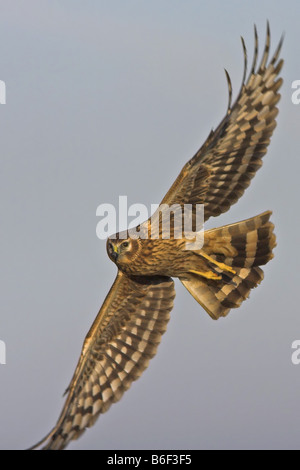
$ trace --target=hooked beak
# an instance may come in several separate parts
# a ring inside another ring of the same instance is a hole
[[[112,255],[113,260],[116,261],[118,257],[119,253],[118,248],[117,246],[113,246],[113,250]]]

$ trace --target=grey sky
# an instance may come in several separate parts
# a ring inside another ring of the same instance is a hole
[[[1,222],[0,307],[0,340],[5,341],[7,349],[7,365],[0,365],[0,445],[2,449],[19,449],[33,444],[47,433],[55,423],[63,405],[62,395],[73,373],[84,338],[115,277],[116,269],[106,255],[105,243],[96,238],[96,207],[103,202],[117,204],[119,195],[128,195],[128,202],[158,203],[181,169],[224,115],[228,103],[224,66],[231,75],[235,95],[240,85],[243,63],[240,35],[244,36],[251,62],[253,51],[253,24],[257,23],[261,49],[264,43],[266,19],[270,20],[273,51],[284,31],[285,39],[282,54],[285,60],[278,124],[262,168],[241,200],[228,213],[209,222],[209,227],[232,223],[272,208],[278,243],[274,259],[265,269],[265,280],[240,309],[232,312],[228,318],[214,323],[179,282],[170,324],[157,354],[147,370],[118,403],[76,442],[69,446],[74,449],[179,448],[227,449],[236,448],[299,448],[300,367],[291,363],[291,343],[300,337],[298,242],[299,218],[299,133],[300,107],[291,103],[291,82],[300,78],[299,1],[181,1],[177,0],[127,1],[2,1],[0,5],[0,77],[7,85],[7,105],[0,105],[1,152],[0,191]]]

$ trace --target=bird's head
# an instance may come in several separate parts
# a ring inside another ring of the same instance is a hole
[[[133,238],[129,237],[127,232],[121,232],[112,236],[107,239],[107,252],[109,257],[117,266],[121,265],[125,265],[130,263],[136,258],[140,251],[140,242],[139,238]]]

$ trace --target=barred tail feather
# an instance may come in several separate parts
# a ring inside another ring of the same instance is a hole
[[[205,233],[204,250],[218,262],[222,262],[233,267],[245,267],[260,266],[265,264],[274,257],[272,251],[276,244],[276,238],[273,232],[274,226],[269,220],[272,213],[271,211],[266,211],[258,216],[233,224],[210,230]]]
[[[225,272],[222,280],[213,280],[202,278],[195,274],[190,273],[184,278],[180,279],[182,283],[213,319],[217,319],[228,314],[231,308],[238,308],[244,300],[248,298],[252,288],[256,287],[263,279],[263,271],[259,266],[266,264],[273,256],[272,251],[276,244],[276,239],[273,231],[274,225],[268,221],[272,212],[268,211],[250,219],[205,232],[204,251],[216,262],[226,264],[234,269],[235,274]],[[221,269],[216,266],[215,270],[221,273]]]

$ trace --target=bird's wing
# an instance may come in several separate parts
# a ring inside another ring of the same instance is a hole
[[[275,119],[278,112],[276,105],[281,97],[278,91],[282,83],[282,79],[278,78],[283,62],[279,57],[282,42],[282,38],[272,58],[268,61],[270,45],[270,32],[268,24],[266,42],[260,65],[257,65],[258,49],[258,41],[257,32],[255,27],[255,48],[253,64],[248,78],[246,80],[247,56],[245,45],[242,38],[244,57],[244,75],[240,91],[235,102],[231,105],[232,88],[229,76],[226,71],[229,89],[229,103],[226,115],[214,132],[212,130],[205,143],[190,161],[185,165],[161,203],[170,205],[177,204],[204,204],[204,220],[227,211],[242,195],[253,177],[262,164],[262,157],[266,153],[270,138],[276,125]]]
[[[130,278],[119,272],[113,285],[90,330],[86,337],[78,364],[71,382],[67,390],[68,395],[61,414],[56,425],[50,433],[33,448],[39,447],[44,444],[43,449],[63,449],[70,441],[79,437],[85,429],[93,424],[100,413],[107,411],[112,403],[118,401],[134,380],[138,378],[148,365],[149,361],[155,354],[163,333],[166,329],[175,296],[174,283],[171,279],[166,277],[140,278]]]

